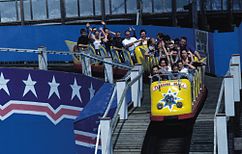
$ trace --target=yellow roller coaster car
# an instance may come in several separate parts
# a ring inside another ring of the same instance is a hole
[[[151,121],[162,121],[168,119],[179,119],[177,120],[193,118],[198,112],[202,104],[205,100],[207,93],[205,86],[203,84],[203,70],[201,66],[200,68],[196,70],[192,78],[192,79],[181,78],[174,80],[156,80],[152,82],[150,86],[151,102]]]

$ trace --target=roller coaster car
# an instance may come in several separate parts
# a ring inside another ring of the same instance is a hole
[[[200,67],[195,73],[191,80],[182,78],[174,80],[157,81],[157,77],[153,81],[150,86],[151,102],[151,121],[161,121],[171,119],[175,119],[179,120],[184,119],[190,119],[196,116],[201,108],[203,103],[205,100],[207,95],[207,91],[203,83],[203,75],[202,71],[205,71]]]
[[[91,68],[93,73],[99,75],[101,75],[104,71],[104,66],[102,63],[101,65],[99,64],[100,62],[93,60],[91,60]],[[74,55],[72,56],[73,60],[74,68],[78,70],[82,71],[82,67],[81,58],[79,55]],[[115,67],[113,69],[114,76],[115,76],[118,78],[123,77],[126,73],[127,75],[128,70],[127,69],[123,69]],[[65,40],[65,42],[69,49],[71,53],[79,52],[75,42],[67,40]],[[113,62],[120,63],[120,59],[118,57],[118,52],[114,50],[112,50],[112,56]],[[85,51],[91,55],[96,55],[95,49],[90,45],[89,45],[87,49],[83,50],[84,51]],[[100,57],[108,57],[108,54],[105,48],[101,46],[100,47]],[[131,59],[130,55],[126,54],[124,54],[126,59]],[[128,66],[132,66],[134,64],[132,63],[127,63]],[[130,62],[130,60],[126,60],[129,62]],[[127,53],[126,51],[125,53]]]

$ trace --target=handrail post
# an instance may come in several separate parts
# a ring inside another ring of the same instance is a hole
[[[239,64],[230,64],[230,67],[229,67],[231,75],[233,76],[233,92],[234,100],[235,102],[239,102],[240,100],[240,86],[239,81],[240,83],[239,75],[240,71],[239,70]]]
[[[89,57],[85,56],[81,56],[82,71],[82,74],[86,75],[91,77],[92,76],[91,69],[91,61]],[[88,56],[91,56],[89,55],[91,54],[87,53]]]
[[[206,65],[203,65],[202,68],[202,72],[203,70],[202,75],[202,83],[205,84],[205,74],[206,70],[205,72],[206,68]]]
[[[112,146],[111,138],[112,134],[111,124],[111,120],[108,116],[107,118],[103,118],[100,120],[101,136],[101,141],[102,153],[105,154],[111,154],[113,153]]]
[[[38,50],[39,51],[38,56],[38,65],[40,70],[48,70],[48,63],[47,58],[46,47],[39,47]]]
[[[110,57],[105,57],[104,59],[105,72],[105,81],[108,81],[109,83],[113,83],[113,72],[112,65],[107,63],[105,63],[106,62],[112,62],[112,58]]]
[[[216,129],[217,133],[217,143],[214,144],[218,144],[218,154],[224,153],[222,154],[228,154],[228,144],[227,137],[228,139],[227,132],[227,120],[225,115],[223,114],[220,114],[216,115],[216,125],[217,131]]]
[[[120,110],[119,111],[120,119],[122,119],[123,120],[128,118],[128,107],[126,101],[126,96],[124,96],[124,98],[122,102],[120,102],[122,96],[125,88],[126,86],[126,81],[124,80],[120,80],[116,82],[118,88],[117,89],[117,102],[122,103],[121,106]],[[119,104],[118,105],[119,107]]]
[[[225,103],[225,112],[226,116],[229,116],[230,117],[235,115],[234,103],[233,94],[233,77],[231,76],[225,76],[224,79],[224,87],[225,85],[224,89]]]
[[[140,101],[139,100],[140,96],[138,95],[140,95],[140,91],[139,86],[140,88],[139,80],[137,80],[131,87],[131,93],[133,105],[135,107],[140,107],[141,105]],[[139,70],[135,65],[131,71],[131,81],[136,78],[139,74]]]
[[[238,75],[239,81],[239,87],[241,90],[241,67],[240,58],[240,54],[233,54],[231,58],[232,64],[238,64],[239,66],[239,77]]]
[[[140,86],[140,91],[139,95],[140,97],[140,101],[143,97],[143,66],[140,64],[136,65],[136,67],[138,67],[140,73],[142,73],[140,79],[139,78]]]

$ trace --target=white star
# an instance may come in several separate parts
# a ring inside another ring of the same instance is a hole
[[[95,93],[95,88],[94,90],[91,82],[91,87],[87,89],[89,89],[90,96],[90,100],[91,100]]]
[[[55,93],[58,98],[60,99],[59,90],[58,92],[58,87],[60,84],[56,82],[54,75],[51,82],[48,82],[48,83],[50,87],[50,89],[48,99]]]
[[[34,86],[36,83],[36,81],[33,81],[30,75],[29,73],[28,78],[27,80],[23,80],[24,84],[25,82],[25,87],[23,96],[25,96],[30,90],[37,98],[37,96]]]
[[[2,89],[9,95],[10,95],[7,85],[7,84],[9,81],[9,79],[5,79],[3,73],[1,73],[0,80],[0,91]]]
[[[75,77],[74,82],[72,85],[70,85],[72,89],[72,95],[71,99],[73,100],[73,99],[76,95],[81,102],[82,102],[82,101],[79,90],[81,89],[81,86],[78,85]]]

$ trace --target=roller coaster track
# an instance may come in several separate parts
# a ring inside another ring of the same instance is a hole
[[[144,84],[144,96],[142,102],[142,107],[134,109],[135,110],[130,111],[128,120],[119,122],[113,134],[112,141],[113,144],[114,154],[140,154],[141,152],[143,141],[145,137],[146,131],[149,125],[150,121],[150,117],[149,109],[150,111],[149,90],[149,86],[148,84]]]
[[[156,122],[150,122],[149,119],[150,104],[149,103],[149,85],[147,84],[145,85],[144,94],[144,98],[142,102],[142,107],[131,112],[128,120],[120,122],[119,123],[113,135],[114,151],[115,154],[136,154],[140,153],[145,154],[178,154],[197,153],[201,152],[210,153],[213,151],[213,120],[219,89],[221,83],[221,79],[213,77],[206,76],[206,84],[208,91],[208,96],[200,113],[196,119],[187,120],[182,122],[175,120],[173,121],[160,123]]]
[[[199,115],[198,116],[194,125],[192,139],[191,138],[190,152],[197,153],[202,152],[205,154],[209,153],[213,153],[213,149],[214,143],[213,144],[214,134],[214,127],[213,129],[214,123],[214,116],[215,112],[221,84],[222,80],[222,78],[218,78],[210,77],[207,76],[205,82],[206,85],[208,90],[208,95],[203,107]]]

